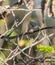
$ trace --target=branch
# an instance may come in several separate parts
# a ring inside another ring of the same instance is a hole
[[[30,46],[28,46],[22,49],[22,51],[20,51],[15,54],[9,58],[4,61],[6,62],[17,56],[19,54],[27,49],[36,45],[43,41],[46,37],[43,37],[42,39],[36,42]],[[55,34],[52,34],[48,35],[48,37],[50,37],[54,35]]]
[[[47,29],[55,29],[55,26],[49,26],[51,27],[46,27],[39,29],[28,32],[27,32],[24,34],[23,33],[18,36],[21,37],[23,35],[34,34],[33,33],[41,31]],[[6,35],[8,36],[5,35],[0,37],[3,39],[3,38],[6,39],[11,39],[18,38],[17,34],[16,36],[10,36]],[[1,34],[0,33],[0,35],[1,35]]]

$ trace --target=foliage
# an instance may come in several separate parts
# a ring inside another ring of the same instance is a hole
[[[5,43],[4,41],[4,43],[1,51],[0,52],[0,65],[4,65],[4,62],[9,64],[10,65],[16,65],[16,62],[17,61],[19,63],[19,54],[22,58],[22,61],[24,61],[24,64],[27,65],[33,65],[31,64],[26,64],[30,62],[29,61],[30,57],[32,57],[35,62],[33,62],[34,63],[36,62],[37,61],[35,61],[38,55],[37,55],[39,52],[40,51],[41,56],[42,56],[42,52],[47,53],[53,52],[52,53],[54,52],[54,48],[50,46],[46,46],[39,44],[41,45],[37,45],[39,42],[42,43],[40,42],[45,41],[45,35],[44,35],[43,39],[40,40],[41,37],[42,39],[42,35],[43,37],[41,30],[43,30],[47,29],[48,28],[48,29],[51,28],[49,29],[53,29],[51,27],[47,28],[49,27],[46,26],[46,29],[45,26],[47,19],[46,21],[44,20],[45,16],[44,15],[43,19],[45,23],[43,23],[41,19],[42,19],[42,13],[43,15],[48,14],[46,10],[46,12],[42,11],[40,15],[40,12],[38,13],[39,10],[37,10],[38,11],[34,14],[33,10],[34,11],[37,11],[35,10],[31,8],[33,7],[29,8],[30,6],[31,5],[32,5],[31,1],[33,0],[29,0],[26,4],[25,1],[26,0],[22,1],[25,3],[20,2],[22,3],[20,5],[22,6],[19,6],[19,3],[18,6],[16,6],[18,2],[16,3],[17,0],[6,0],[8,1],[5,0],[6,3],[4,3],[5,6],[8,5],[10,6],[6,7],[0,6],[2,7],[1,9],[2,11],[4,7],[4,9],[7,13],[3,15],[3,13],[1,14],[5,17],[4,18],[0,20],[0,31],[3,33],[0,33],[1,34],[2,42],[4,38]],[[50,40],[51,35],[49,35],[46,33],[46,37],[49,37]],[[25,35],[25,31],[26,33],[26,34],[28,37],[28,39],[24,37]],[[29,32],[28,34],[29,29],[31,29],[30,35],[29,37]],[[35,32],[40,31],[41,33],[38,34]],[[33,27],[33,31],[34,31],[32,35],[31,31],[32,33],[32,29]],[[14,62],[7,63],[12,60]],[[22,57],[22,52],[25,56]],[[38,50],[37,54],[35,51],[35,50]],[[35,2],[33,2],[35,6],[36,6]],[[29,18],[29,16],[31,12],[31,16]],[[27,7],[29,9],[24,9]],[[10,63],[14,63],[15,64],[10,64]],[[29,23],[30,21],[30,25],[29,27]],[[33,63],[32,62],[32,59],[31,62],[29,63]],[[45,31],[42,32],[44,33],[45,33]],[[38,62],[37,63],[37,64],[38,65],[39,65]],[[47,6],[46,9],[48,9]],[[7,27],[8,30],[6,30]],[[36,49],[36,44],[37,46],[37,47]],[[7,62],[4,61],[5,59],[6,61]],[[19,64],[17,64],[17,65],[21,65]],[[15,7],[10,7],[13,6]],[[33,18],[32,16],[33,13]],[[4,24],[7,23],[6,25]],[[22,37],[23,34],[23,39]],[[2,44],[1,41],[0,43]],[[11,16],[10,14],[11,12]],[[38,20],[38,24],[37,23]],[[37,28],[38,25],[38,29]],[[43,29],[42,27],[43,25]],[[47,39],[46,41],[48,41]],[[33,42],[33,46],[32,44]],[[31,45],[31,49],[30,47]],[[29,6],[26,6],[27,5]],[[19,9],[20,8],[20,11]],[[29,10],[31,11],[28,11]],[[38,31],[35,31],[36,30]],[[27,57],[29,58],[26,58]],[[36,65],[36,64],[34,64],[35,65]],[[32,9],[32,11],[31,10]]]
[[[15,36],[16,35],[16,31],[13,31],[10,36]]]
[[[37,45],[37,49],[42,52],[46,52],[47,53],[52,52],[53,53],[54,52],[54,48],[50,46],[46,46],[39,44],[41,45]]]
[[[4,65],[3,59],[4,61],[5,57],[5,56],[3,52],[1,50],[0,53],[0,65]]]
[[[1,26],[4,22],[4,20],[2,19],[0,19],[0,24]]]

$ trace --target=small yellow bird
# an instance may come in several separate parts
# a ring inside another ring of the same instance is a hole
[[[26,46],[25,45],[25,40],[21,39],[18,44],[20,47]]]
[[[33,40],[33,39],[28,40],[22,39],[21,39],[18,44],[20,47],[29,46],[32,44]]]

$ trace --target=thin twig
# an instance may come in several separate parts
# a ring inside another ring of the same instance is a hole
[[[5,60],[6,62],[10,60],[14,57],[16,56],[25,50],[38,44],[43,41],[46,37],[43,37],[42,39],[36,42],[30,46],[28,46],[22,49],[22,51],[16,53],[16,54],[9,58]],[[54,35],[55,35],[55,33],[51,34],[47,36],[50,37]]]

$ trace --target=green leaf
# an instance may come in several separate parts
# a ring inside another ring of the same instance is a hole
[[[5,56],[6,57],[9,55],[10,51],[11,50],[3,50],[3,53]]]
[[[6,65],[2,62],[5,60],[5,56],[1,50],[0,53],[0,65]]]
[[[11,35],[9,36],[15,36],[16,35],[16,31],[13,31]]]
[[[50,46],[38,45],[37,44],[37,48],[39,51],[49,53],[50,52],[54,52],[54,48]]]
[[[34,39],[29,39],[31,40],[25,40],[25,46],[28,46],[32,44],[33,40]]]
[[[4,22],[4,20],[2,19],[0,19],[0,24],[1,26]]]

